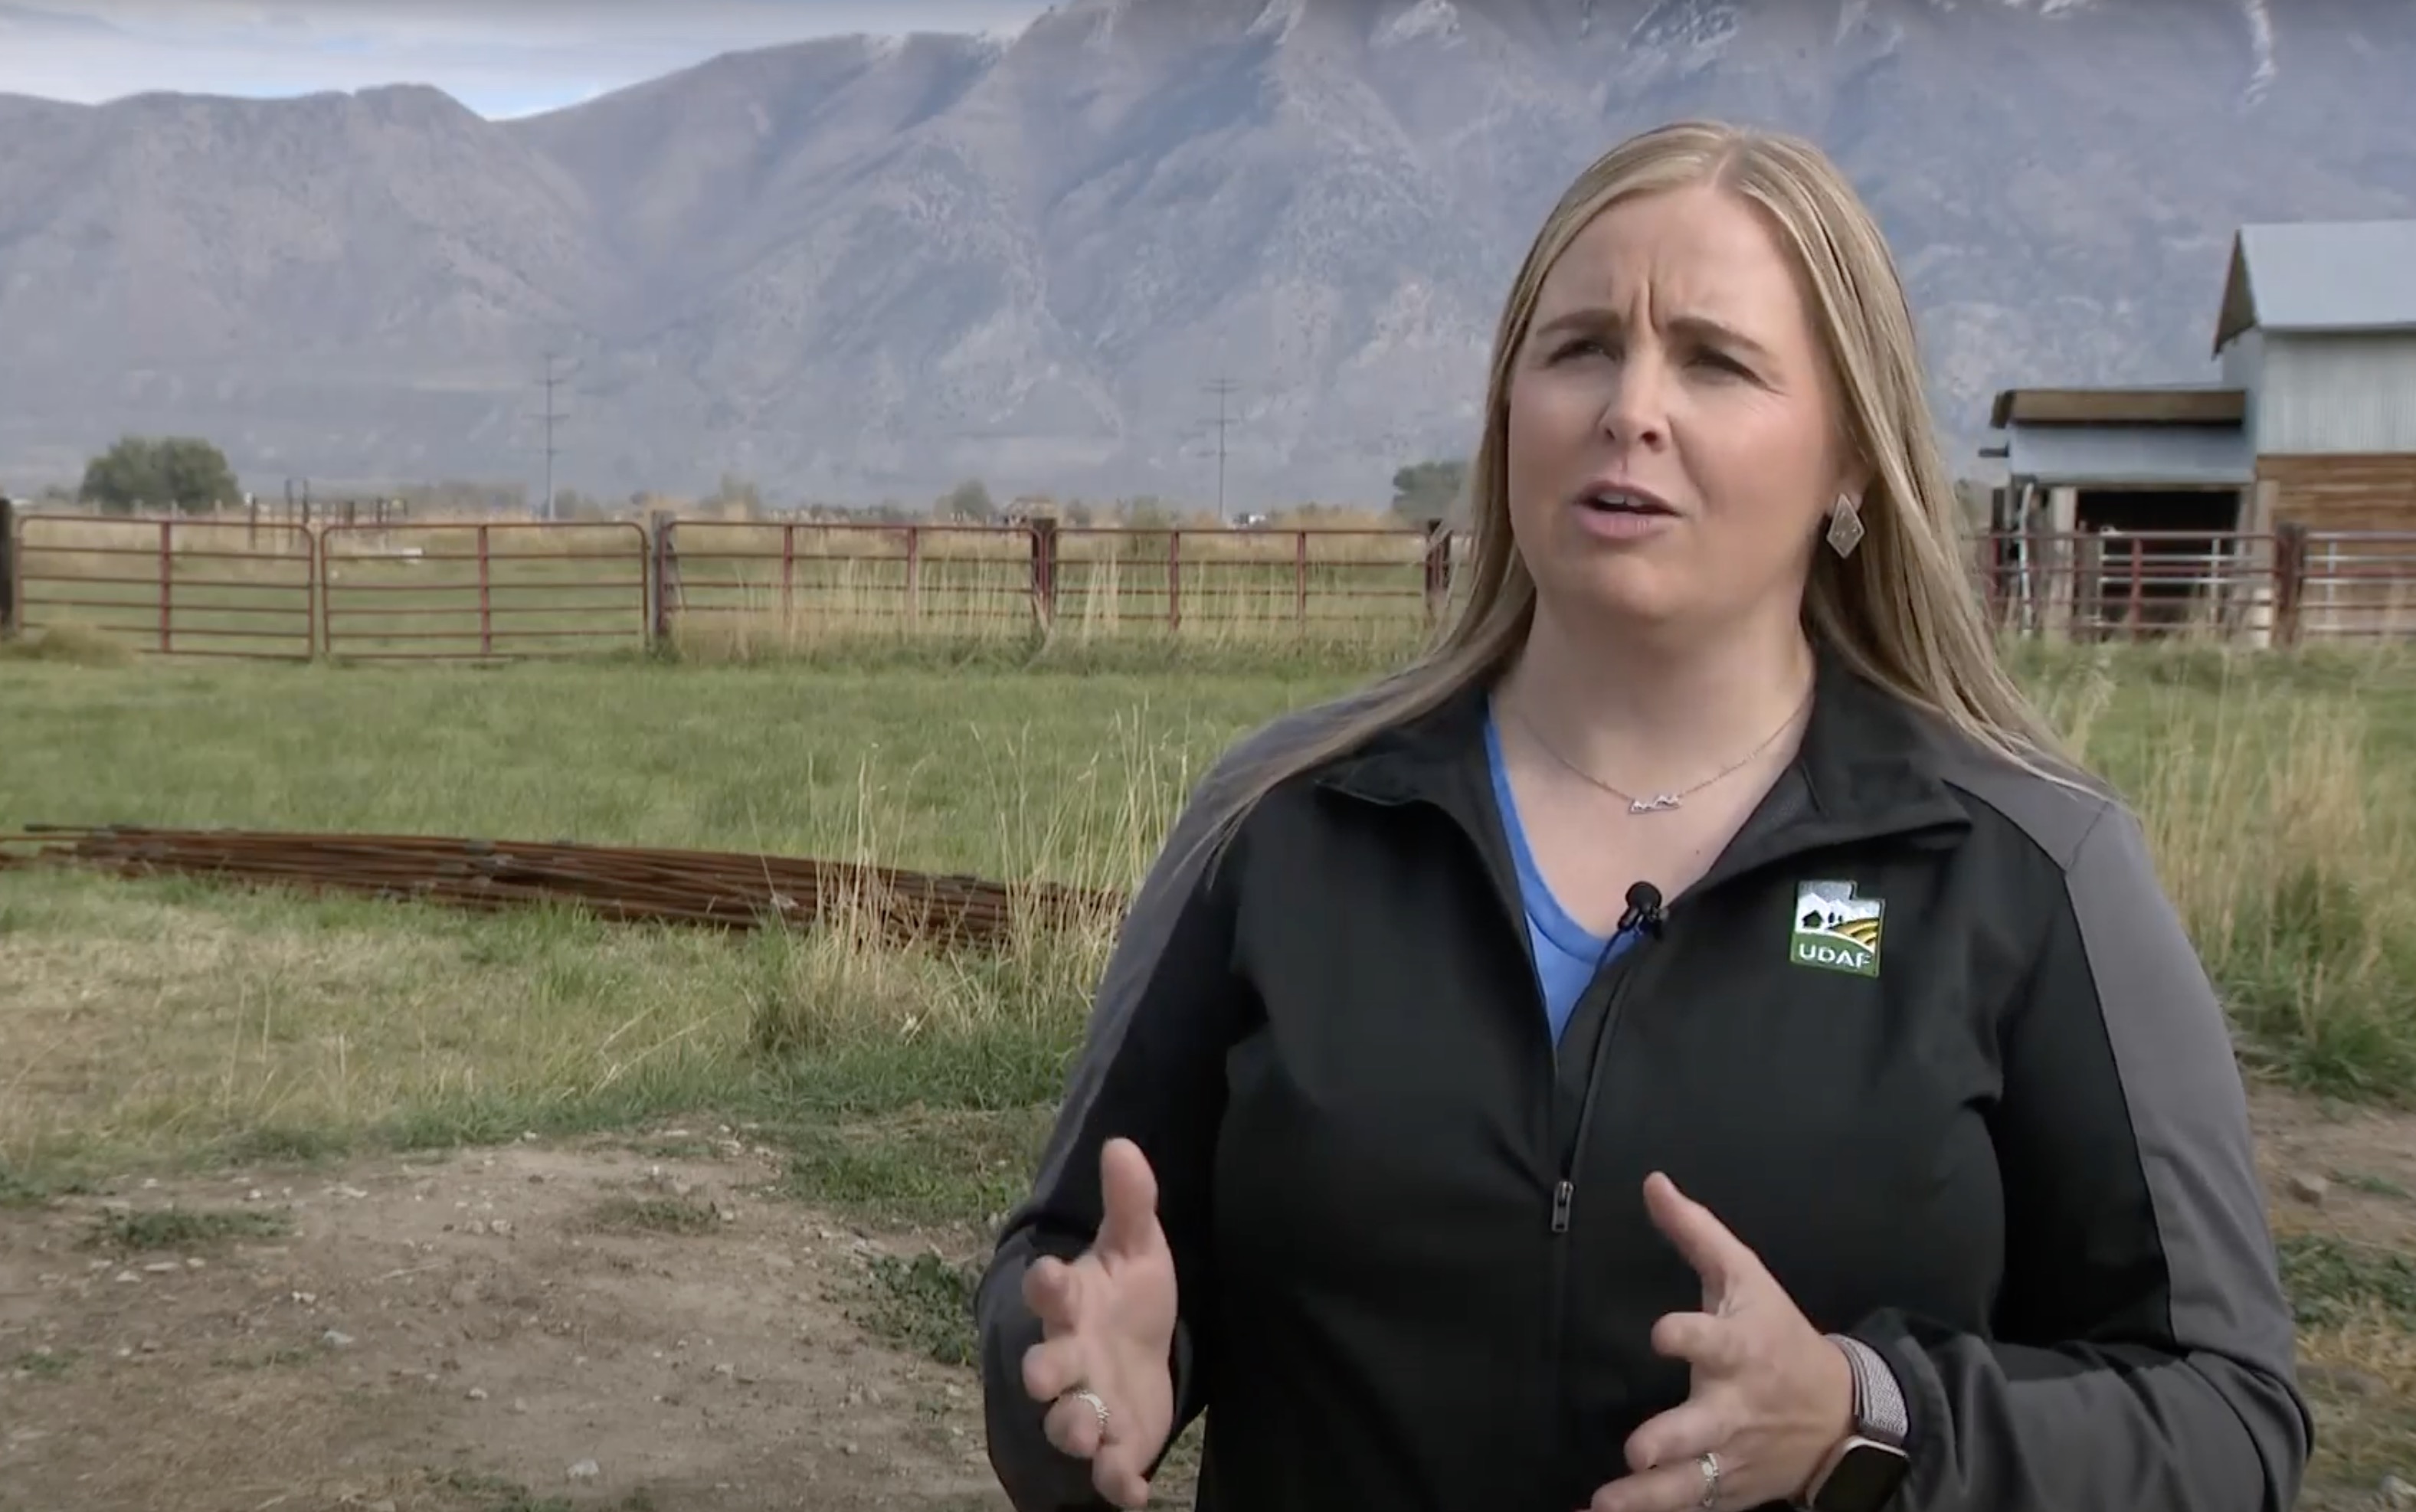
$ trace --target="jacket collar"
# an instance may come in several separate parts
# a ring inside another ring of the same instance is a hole
[[[1941,775],[1940,741],[1947,738],[1928,718],[1859,674],[1834,651],[1818,649],[1812,710],[1796,758],[1747,822],[1714,871],[1722,875],[1777,852],[1939,826],[1969,824],[1970,813]],[[1484,831],[1492,802],[1483,732],[1491,688],[1481,684],[1457,693],[1427,714],[1373,738],[1357,752],[1332,763],[1318,779],[1321,787],[1382,806],[1430,803],[1450,812],[1475,834]]]

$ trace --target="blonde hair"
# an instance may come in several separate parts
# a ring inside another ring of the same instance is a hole
[[[1546,219],[1518,271],[1495,334],[1482,436],[1468,483],[1474,540],[1470,593],[1428,650],[1409,667],[1367,690],[1316,736],[1241,765],[1222,786],[1212,833],[1227,831],[1275,786],[1350,752],[1498,674],[1519,651],[1531,624],[1536,588],[1513,538],[1507,492],[1506,419],[1511,383],[1545,278],[1576,237],[1607,208],[1636,196],[1707,185],[1760,207],[1811,294],[1811,316],[1831,362],[1848,445],[1871,474],[1861,509],[1866,536],[1850,558],[1819,551],[1803,606],[1807,632],[1860,674],[1986,748],[2035,772],[2057,761],[2055,734],[2001,665],[1960,547],[1959,507],[1929,411],[1910,308],[1892,255],[1873,217],[1832,159],[1804,139],[1714,122],[1682,122],[1641,133],[1612,148],[1581,174]]]

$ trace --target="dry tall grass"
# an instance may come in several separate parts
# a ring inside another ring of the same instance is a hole
[[[2242,1051],[2270,1069],[2340,1090],[2416,1096],[2416,786],[2406,774],[2416,747],[2416,658],[2399,647],[2286,654],[2176,644],[2071,654],[2033,683],[2080,756],[2113,778],[2142,818],[2164,882],[2242,1033]]]
[[[2243,1059],[2262,1075],[2334,1093],[2416,1103],[2416,786],[2405,775],[2416,747],[2416,657],[2398,650],[2295,655],[2188,647],[2110,647],[2043,657],[2030,647],[2025,676],[2081,759],[2108,777],[2142,818],[2162,880],[2233,1017]],[[794,989],[759,1004],[758,1038],[764,1046],[883,1043],[1008,1027],[1016,1039],[1038,1033],[1070,1051],[1114,934],[1111,918],[1068,932],[1018,941],[1003,957],[979,963],[883,945],[868,925],[775,945]],[[1040,821],[1051,843],[1016,846],[1013,854],[1046,859],[1039,873],[1119,889],[1137,885],[1192,776],[1192,766],[1129,741],[1117,758],[1085,767],[1080,822]],[[1020,784],[996,797],[1021,816],[1051,811],[1049,801]],[[1123,797],[1101,805],[1101,785]]]

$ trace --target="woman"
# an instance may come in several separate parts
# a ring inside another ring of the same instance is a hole
[[[1827,1512],[2280,1512],[2293,1501],[2312,1443],[2226,1025],[2128,813],[2055,757],[2049,734],[1997,665],[1958,553],[1952,484],[1934,446],[1906,296],[1872,218],[1816,148],[1785,137],[1684,124],[1629,141],[1583,174],[1536,238],[1501,321],[1474,479],[1474,594],[1435,653],[1400,677],[1246,740],[1212,772],[1134,901],[1033,1199],[1008,1223],[978,1298],[991,1460],[1018,1509],[1138,1504],[1170,1437],[1209,1413],[1199,1505],[1231,1512],[1429,1508],[1471,1512],[1656,1512],[1796,1504]]]

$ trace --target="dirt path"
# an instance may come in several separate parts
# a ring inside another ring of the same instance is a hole
[[[0,1512],[252,1512],[358,1507],[391,1512],[743,1512],[886,1507],[1004,1512],[981,1453],[978,1406],[971,1375],[877,1343],[861,1324],[872,1257],[928,1248],[915,1235],[872,1235],[770,1194],[774,1158],[725,1135],[712,1157],[658,1160],[618,1141],[518,1146],[284,1175],[252,1172],[163,1182],[0,1216]],[[2280,1096],[2259,1096],[2257,1110],[2278,1228],[2287,1235],[2337,1235],[2370,1254],[2416,1253],[2416,1120],[2363,1114],[2333,1119]],[[2308,1383],[2339,1461],[2308,1507],[2389,1506],[2385,1476],[2415,1478],[2416,1334],[2354,1325],[2314,1337]]]
[[[141,1186],[118,1201],[82,1199],[0,1217],[0,1507],[9,1512],[240,1512],[357,1507],[406,1512],[528,1512],[557,1507],[699,1509],[1003,1508],[982,1455],[971,1377],[873,1344],[857,1323],[868,1255],[908,1242],[876,1242],[792,1203],[755,1195],[776,1172],[760,1153],[664,1162],[601,1142],[574,1148],[525,1145],[420,1162],[385,1161],[271,1185],[260,1174]],[[291,1213],[289,1232],[180,1236],[157,1214],[172,1206],[234,1223]],[[95,1227],[113,1224],[137,1248],[91,1247]]]

